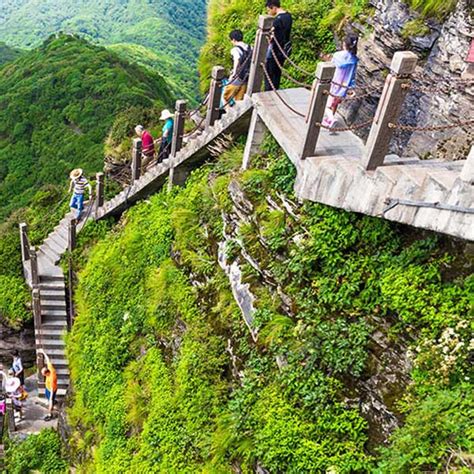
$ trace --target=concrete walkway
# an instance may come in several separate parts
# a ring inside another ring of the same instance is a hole
[[[15,415],[16,430],[13,436],[23,439],[29,435],[39,433],[42,429],[51,428],[57,429],[57,418],[47,422],[42,419],[48,414],[47,405],[45,399],[38,396],[38,380],[36,374],[27,378],[25,381],[26,388],[29,395],[23,406],[23,419],[19,421],[19,415]]]

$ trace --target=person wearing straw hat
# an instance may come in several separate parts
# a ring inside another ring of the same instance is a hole
[[[8,397],[12,399],[13,405],[15,411],[19,412],[20,416],[20,420],[23,419],[23,405],[22,401],[23,397],[23,391],[20,380],[19,378],[14,376],[14,372],[11,368],[8,372],[8,376],[5,383],[5,391]]]
[[[167,108],[161,112],[160,120],[165,122],[162,131],[162,139],[159,153],[157,162],[160,162],[168,158],[171,151],[171,147],[173,134],[174,124],[174,116]]]
[[[41,373],[45,379],[45,396],[48,402],[48,414],[43,420],[47,421],[51,420],[53,416],[53,409],[56,397],[57,390],[58,386],[57,376],[56,371],[50,359],[43,349],[38,349],[37,352],[43,354],[46,363],[46,367],[41,368]]]
[[[84,193],[86,188],[88,188],[89,194],[89,199],[91,199],[92,193],[92,188],[90,184],[87,179],[83,175],[83,170],[79,168],[71,171],[70,176],[70,180],[69,193],[73,190],[73,194],[70,202],[70,206],[71,210],[76,210],[76,218],[79,222],[84,206]]]

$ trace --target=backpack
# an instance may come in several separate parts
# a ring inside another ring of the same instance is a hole
[[[250,72],[251,60],[253,52],[252,48],[249,45],[245,50],[242,46],[237,46],[241,53],[239,60],[237,71],[237,76],[242,82],[247,82]]]

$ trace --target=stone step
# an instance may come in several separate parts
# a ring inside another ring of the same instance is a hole
[[[66,249],[66,245],[62,245],[61,243],[56,241],[54,238],[50,236],[44,241],[43,245],[46,245],[58,255],[60,256],[64,253]]]
[[[51,360],[56,370],[63,370],[61,371],[69,370],[67,361],[64,357],[60,358],[56,357],[51,357]]]
[[[41,316],[52,317],[66,317],[67,315],[65,308],[61,309],[43,309],[42,307],[41,312]]]
[[[423,185],[427,177],[427,168],[417,167],[417,168],[410,166],[402,166],[400,168],[405,178],[410,180],[414,183],[421,188]]]
[[[58,388],[58,390],[56,396],[58,398],[63,398],[66,396],[67,392],[68,391],[64,388]],[[45,389],[43,388],[39,388],[38,391],[39,395],[43,397],[44,397],[45,393]]]
[[[64,329],[67,330],[67,320],[66,318],[58,319],[46,320],[48,319],[43,318],[42,325],[42,330],[50,330],[48,329],[55,330],[60,330]]]
[[[64,234],[57,232],[52,233],[54,234],[50,234],[48,238],[54,242],[57,245],[64,249],[68,249],[68,235],[62,235]]]
[[[58,273],[58,274],[41,273],[40,276],[40,284],[41,286],[46,285],[44,286],[54,287],[50,289],[52,289],[58,285],[64,287],[64,275]]]
[[[43,309],[47,309],[56,310],[62,309],[66,310],[66,306],[65,295],[63,295],[62,299],[56,298],[58,299],[52,299],[44,297],[44,295],[40,293],[41,297],[40,302],[41,300],[41,306]]]
[[[63,360],[65,363],[65,353],[64,349],[60,348],[53,348],[45,351],[52,360],[54,366],[59,360]]]
[[[388,166],[384,165],[377,168],[375,174],[375,178],[389,181],[394,184],[398,182],[403,173],[399,166]]]
[[[48,289],[52,287],[43,287],[43,285],[40,285],[40,291],[41,301],[51,302],[52,301],[64,301],[66,296],[65,295],[65,287],[63,286],[57,286],[57,288],[53,289]]]
[[[458,177],[458,173],[452,171],[430,170],[428,174],[428,179],[435,181],[437,184],[446,190],[451,190],[454,186],[455,181]]]
[[[36,337],[36,341],[37,345],[41,345],[47,348],[56,349],[54,348],[60,349],[65,347],[65,343],[63,339],[59,337],[50,338],[44,337],[42,333],[37,333]],[[48,350],[45,351],[48,352]]]
[[[60,259],[59,255],[54,252],[48,245],[44,244],[40,247],[39,252],[42,254],[54,265],[55,265],[59,263]]]
[[[63,328],[63,329],[55,327],[47,327],[43,326],[39,329],[35,329],[35,334],[37,338],[41,335],[42,338],[60,338],[64,337],[67,333],[67,329]]]

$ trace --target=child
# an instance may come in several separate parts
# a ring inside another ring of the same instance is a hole
[[[358,38],[354,36],[347,36],[343,43],[343,50],[333,54],[332,62],[337,66],[330,91],[331,95],[328,101],[328,108],[327,115],[323,121],[323,125],[327,127],[332,127],[336,121],[335,115],[339,104],[341,103],[348,93],[349,88],[354,86],[357,66],[358,62],[357,51]]]

